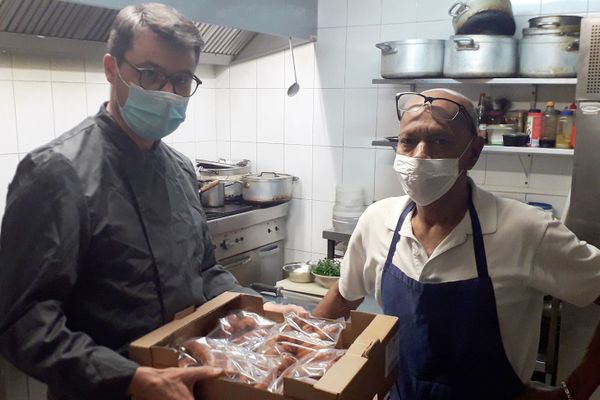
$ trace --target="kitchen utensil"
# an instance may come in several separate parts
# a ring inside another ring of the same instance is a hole
[[[288,201],[292,198],[293,182],[298,181],[298,178],[288,174],[282,174],[271,172],[262,172],[259,174],[249,174],[242,177],[243,187],[242,193],[243,199],[249,202],[257,204],[273,204]]]
[[[200,188],[200,192],[202,193],[206,192],[211,189],[218,185],[220,182],[217,180],[213,181],[210,181],[206,183]]]
[[[457,35],[461,35],[465,34],[472,35],[479,34],[502,35],[507,35],[511,36],[515,33],[516,27],[513,16],[511,4],[509,0],[470,0],[455,2],[450,8],[448,12],[452,19],[454,30]]]
[[[529,140],[529,136],[525,133],[508,133],[502,135],[503,139],[503,145],[506,146],[525,146],[527,145]]]
[[[289,37],[289,46],[292,60],[294,75],[294,83],[288,88],[287,93],[288,96],[291,97],[295,96],[298,92],[300,87],[297,81],[297,79],[295,61],[292,43],[292,39],[293,38]]]
[[[200,196],[202,205],[209,208],[216,207],[223,207],[225,198],[224,191],[224,185],[220,180],[216,180],[209,183],[201,188],[201,192]]]
[[[314,281],[314,277],[311,273],[312,264],[303,262],[297,262],[284,265],[282,269],[283,271],[283,278],[288,279],[293,282],[302,283],[309,283]]]
[[[339,277],[333,276],[318,275],[311,271],[311,273],[314,277],[316,283],[326,288],[329,288],[337,282],[339,281]]]
[[[569,26],[576,26],[580,27],[581,23],[582,17],[578,16],[566,15],[549,15],[545,16],[535,17],[528,20],[530,28],[543,28],[550,29]]]
[[[525,28],[522,30],[523,34],[523,37],[542,35],[566,36],[579,37],[580,35],[580,26],[572,25],[567,26],[563,26],[555,28]]]
[[[576,77],[579,46],[579,38],[570,36],[550,35],[536,35],[534,36],[525,36],[520,40],[519,53],[519,75],[529,77]]]
[[[516,73],[517,65],[517,41],[510,36],[488,35],[458,35],[450,37],[445,44],[444,69],[444,76],[453,77],[473,78],[478,77],[503,77],[512,76]]]
[[[408,40],[392,41],[375,44],[381,51],[381,76],[384,78],[402,78],[425,77],[441,76],[443,67],[444,49],[444,41],[431,39],[406,39]]]

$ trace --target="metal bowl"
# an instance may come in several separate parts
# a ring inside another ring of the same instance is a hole
[[[311,264],[304,262],[297,262],[284,265],[282,269],[283,271],[283,277],[288,279],[293,282],[302,283],[310,283],[315,279],[311,273]]]
[[[340,277],[338,276],[328,276],[316,274],[312,271],[311,273],[314,277],[316,283],[322,286],[322,287],[329,288],[333,285],[338,281]]]

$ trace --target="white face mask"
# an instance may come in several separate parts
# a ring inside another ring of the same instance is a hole
[[[471,145],[471,140],[463,152],[458,158],[438,159],[431,159],[415,158],[403,155],[397,154],[393,166],[399,180],[406,194],[417,204],[421,206],[426,206],[438,200],[451,189],[461,173],[459,169],[459,161]]]

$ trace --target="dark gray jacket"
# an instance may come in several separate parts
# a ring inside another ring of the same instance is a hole
[[[20,163],[8,193],[0,240],[0,351],[9,361],[28,374],[48,384],[53,397],[64,399],[117,399],[126,397],[126,391],[137,365],[126,358],[128,343],[173,319],[175,313],[191,305],[198,305],[227,290],[247,291],[216,262],[204,212],[199,201],[195,173],[190,161],[160,141],[152,151],[141,151],[117,125],[103,106],[98,114],[83,121],[80,125],[48,144],[28,154]]]

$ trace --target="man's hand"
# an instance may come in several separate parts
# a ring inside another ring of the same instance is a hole
[[[291,312],[296,312],[300,316],[305,317],[309,315],[309,314],[303,307],[291,304],[287,305],[278,304],[271,302],[265,302],[262,308],[266,311],[282,313]]]
[[[539,389],[537,388],[527,387],[525,391],[514,400],[565,400],[566,396],[563,390],[559,388]]]
[[[174,368],[158,369],[146,367],[139,367],[136,371],[128,390],[128,394],[132,397],[132,400],[194,400],[193,391],[194,385],[197,381],[216,377],[222,374],[222,368],[204,367]]]

